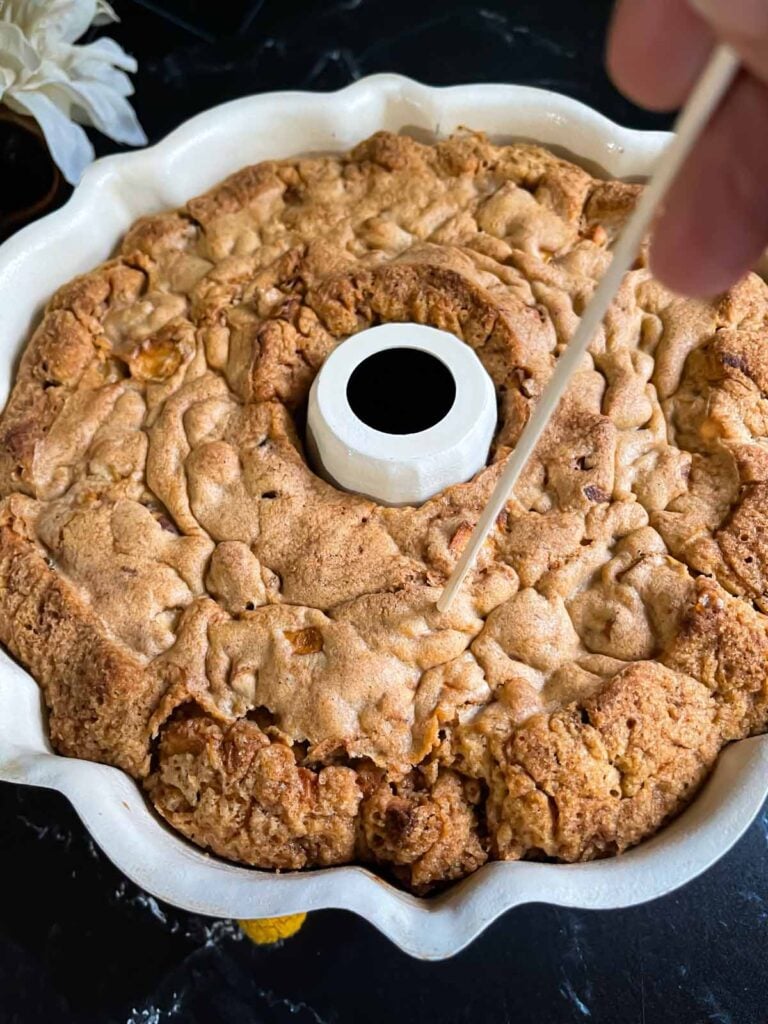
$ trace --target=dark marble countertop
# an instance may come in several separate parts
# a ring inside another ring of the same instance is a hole
[[[509,912],[458,958],[431,965],[408,959],[362,920],[342,912],[312,913],[299,933],[278,946],[256,947],[230,922],[211,921],[160,904],[121,877],[94,845],[63,797],[43,791],[0,784],[0,1024],[161,1024],[167,1020],[192,1024],[411,1024],[425,1022],[488,1024],[764,1024],[768,1017],[766,941],[768,937],[768,818],[764,813],[729,855],[702,877],[665,899],[624,911],[589,913],[532,905]],[[583,99],[618,121],[638,127],[665,127],[668,119],[640,112],[613,91],[600,65],[609,0],[482,0],[477,4],[460,0],[218,0],[117,0],[122,23],[109,31],[140,59],[135,105],[151,140],[157,140],[187,117],[216,103],[248,93],[280,88],[334,89],[373,71],[397,71],[436,84],[494,80],[543,85]],[[95,139],[99,154],[115,150],[105,139]]]

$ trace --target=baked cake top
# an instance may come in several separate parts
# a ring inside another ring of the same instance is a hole
[[[345,155],[269,162],[245,169],[178,211],[138,221],[114,259],[57,292],[25,352],[0,428],[0,637],[43,684],[58,750],[122,766],[142,779],[160,812],[189,836],[226,856],[263,866],[296,867],[358,859],[390,863],[414,889],[470,872],[488,856],[582,858],[620,850],[652,831],[689,798],[724,742],[764,727],[768,541],[763,527],[768,489],[767,287],[756,275],[713,305],[676,297],[651,278],[644,255],[630,274],[458,600],[441,616],[434,603],[610,256],[609,247],[637,196],[638,186],[604,181],[534,145],[497,146],[469,133],[432,146],[380,132]],[[334,488],[314,474],[303,449],[303,412],[313,378],[332,348],[358,330],[386,321],[411,321],[449,330],[474,348],[497,388],[500,420],[488,467],[416,508],[387,508]]]

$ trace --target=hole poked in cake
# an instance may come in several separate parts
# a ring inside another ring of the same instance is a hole
[[[397,347],[374,353],[362,361],[351,374],[347,386],[347,399],[354,414],[366,425],[381,432],[398,435],[421,433],[442,421],[454,405],[457,389],[452,372],[438,357],[420,349]]]

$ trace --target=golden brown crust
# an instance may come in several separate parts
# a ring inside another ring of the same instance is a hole
[[[362,772],[359,780],[365,793],[359,817],[359,856],[376,864],[391,866],[399,879],[416,892],[426,891],[436,883],[464,877],[482,865],[487,859],[486,844],[478,833],[478,817],[475,805],[479,802],[480,790],[478,786],[449,770],[427,772],[415,772],[394,783],[374,773]]]
[[[84,604],[75,590],[47,562],[42,552],[15,527],[14,500],[0,504],[0,641],[32,672],[42,688],[49,711],[48,723],[51,739],[61,753],[117,765],[134,775],[143,775],[149,767],[148,728],[152,712],[166,683],[110,638],[100,618]]]
[[[652,279],[642,258],[630,274],[456,605],[440,616],[434,602],[609,258],[607,250],[639,193],[637,186],[601,181],[536,146],[495,146],[471,133],[430,146],[380,132],[343,156],[274,161],[246,168],[176,212],[140,219],[128,233],[116,259],[59,289],[28,345],[0,425],[0,639],[42,683],[58,750],[122,766],[141,779],[159,812],[192,839],[225,857],[264,867],[297,868],[359,860],[384,866],[416,892],[469,873],[489,856],[582,859],[620,851],[654,831],[689,800],[725,742],[765,729],[768,718],[768,550],[765,543],[768,287],[752,276],[713,306],[674,297]],[[417,508],[389,509],[331,487],[312,473],[301,443],[301,412],[314,376],[331,350],[351,333],[385,320],[421,322],[449,330],[474,348],[496,385],[500,415],[489,466]]]
[[[618,673],[597,697],[553,713],[536,715],[515,730],[507,743],[492,784],[489,820],[497,855],[505,859],[542,855],[568,861],[586,860],[623,851],[647,834],[649,822],[659,825],[685,805],[706,774],[720,746],[715,702],[703,684],[654,664],[640,662]]]
[[[354,772],[350,768],[329,766],[315,772],[299,766],[290,747],[280,742],[271,742],[254,721],[242,718],[227,728],[202,715],[172,720],[163,732],[157,751],[159,767],[147,782],[147,792],[167,820],[185,834],[223,856],[264,868],[291,869],[348,862],[354,856],[356,815],[361,796]]]
[[[768,712],[768,620],[744,602],[732,598],[705,578],[699,578],[693,597],[685,611],[680,630],[663,656],[664,663],[677,671],[685,672],[699,680],[710,689],[717,703],[719,728],[725,740],[739,739],[765,730]]]

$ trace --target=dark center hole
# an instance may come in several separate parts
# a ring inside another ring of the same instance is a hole
[[[456,395],[456,385],[450,370],[438,358],[424,351],[408,348],[395,348],[372,355],[359,364],[350,377],[347,387],[347,399],[354,414],[369,427],[386,433],[400,435],[416,433],[426,430],[440,422],[452,408]]]

